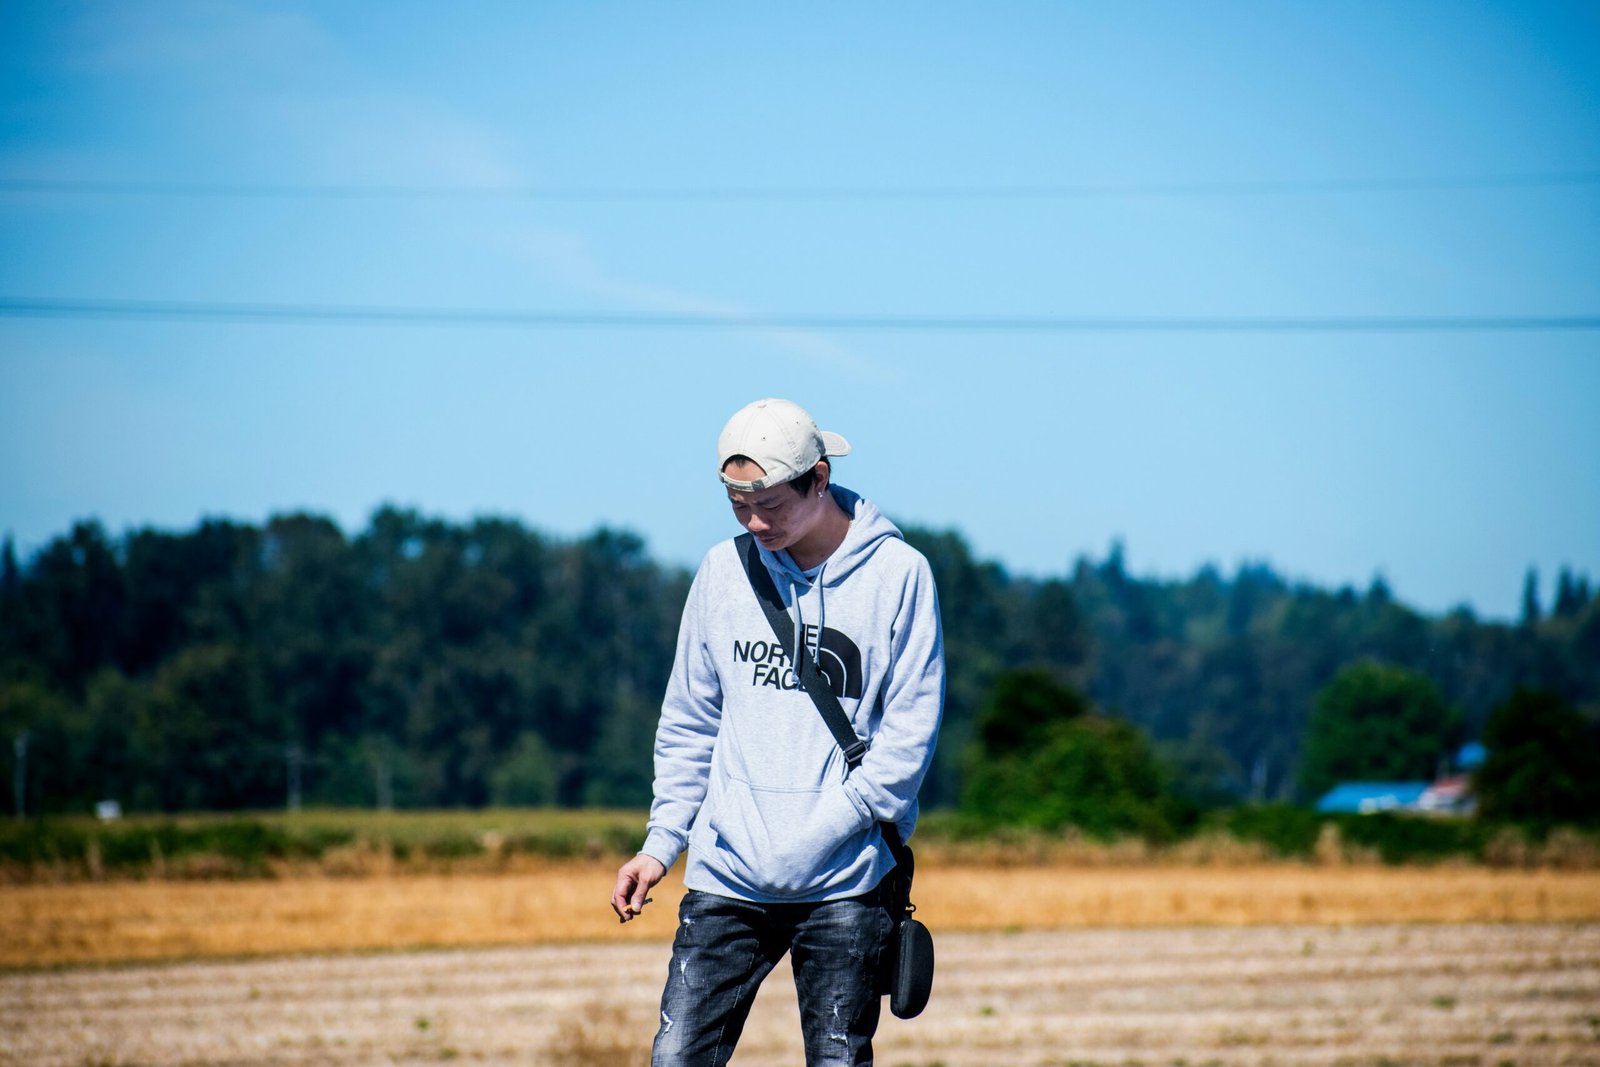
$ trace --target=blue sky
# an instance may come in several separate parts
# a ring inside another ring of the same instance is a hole
[[[963,531],[977,553],[1019,573],[1056,574],[1122,539],[1132,571],[1171,577],[1263,559],[1295,579],[1363,587],[1380,572],[1402,600],[1432,612],[1466,603],[1491,618],[1515,614],[1526,568],[1600,574],[1600,329],[1438,327],[1440,319],[1600,317],[1600,7],[1576,3],[1132,3],[825,5],[785,11],[754,5],[127,2],[69,6],[21,1],[0,6],[0,525],[25,553],[90,515],[113,531],[309,508],[355,530],[385,501],[448,517],[505,514],[561,536],[608,524],[637,530],[664,561],[689,564],[733,526],[712,473],[714,435],[732,410],[763,394],[793,397],[857,447],[836,473],[900,519]],[[590,316],[581,325],[449,319],[459,311]],[[401,309],[416,318],[370,323],[358,309]],[[1426,320],[1429,329],[1351,328],[1377,320]],[[271,304],[279,317],[209,314]]]

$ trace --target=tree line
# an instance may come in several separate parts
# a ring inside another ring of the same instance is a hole
[[[261,525],[210,519],[183,533],[140,528],[115,537],[84,521],[21,560],[8,538],[0,552],[0,728],[13,747],[2,778],[19,811],[83,811],[108,798],[131,810],[257,809],[283,806],[474,807],[487,805],[638,806],[649,802],[653,729],[691,574],[653,561],[640,537],[610,528],[565,541],[493,516],[457,523],[385,506],[352,536],[317,514],[279,514]],[[1585,577],[1562,571],[1548,612],[1530,574],[1520,622],[1483,621],[1463,609],[1434,618],[1400,604],[1380,579],[1363,591],[1291,583],[1264,564],[1243,564],[1228,576],[1212,565],[1181,581],[1134,578],[1120,545],[1055,577],[1023,577],[975,556],[958,531],[907,528],[907,538],[929,557],[939,588],[950,675],[944,735],[922,798],[929,807],[953,806],[981,775],[983,709],[1023,672],[1070,691],[1068,718],[1091,705],[1122,726],[1095,728],[1120,752],[1137,732],[1159,757],[1162,788],[1198,806],[1304,798],[1305,743],[1319,695],[1350,665],[1368,660],[1426,677],[1449,710],[1440,748],[1481,736],[1491,712],[1524,687],[1548,693],[1593,717],[1600,706],[1600,597]]]

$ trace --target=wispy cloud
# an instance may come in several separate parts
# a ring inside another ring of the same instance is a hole
[[[572,232],[538,228],[523,228],[508,239],[509,250],[535,267],[546,279],[572,291],[605,301],[612,308],[673,314],[717,317],[736,320],[760,314],[757,309],[663,285],[626,278],[604,265],[583,236]],[[890,381],[898,375],[869,361],[825,335],[808,330],[750,326],[750,335],[783,352],[829,366],[863,381]]]
[[[85,8],[70,31],[74,73],[112,85],[134,81],[162,103],[158,126],[208,162],[206,179],[250,183],[295,182],[336,185],[464,185],[512,187],[532,184],[518,160],[520,132],[485,120],[430,92],[426,83],[395,81],[359,58],[312,12],[245,3],[217,4],[170,0],[159,5],[111,4]],[[602,261],[584,235],[534,222],[483,238],[552,285],[616,309],[737,319],[759,314],[761,309],[633,276]],[[750,326],[748,335],[779,353],[834,368],[861,382],[892,381],[896,376],[824,334],[802,329]],[[58,156],[60,171],[38,158],[26,170],[37,177],[190,180],[194,174],[115,173],[115,150],[102,149],[100,157],[80,156],[90,171],[73,174],[73,155]],[[118,95],[112,91],[107,106],[117,107]]]

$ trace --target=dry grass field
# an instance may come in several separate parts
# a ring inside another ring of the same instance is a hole
[[[928,1013],[911,1023],[885,1018],[877,1062],[893,1067],[1297,1065],[1483,1067],[1600,1063],[1600,872],[1278,864],[1240,867],[1093,867],[940,863],[919,871],[919,907],[938,937],[939,977]],[[0,1064],[33,1067],[244,1067],[444,1063],[605,1067],[645,1061],[681,887],[667,882],[642,920],[621,927],[607,908],[612,862],[570,861],[493,874],[306,877],[261,881],[141,881],[0,886]],[[780,967],[761,996],[736,1062],[741,1067],[799,1064],[798,1023],[788,971]]]
[[[503,872],[344,878],[320,876],[257,881],[146,881],[0,885],[0,968],[323,952],[536,944],[567,941],[633,943],[670,940],[681,886],[669,879],[642,920],[620,927],[608,907],[614,861],[568,861]],[[1508,870],[1473,867],[1309,866],[1285,863],[1238,867],[1105,867],[927,864],[919,871],[916,899],[922,917],[937,931],[998,931],[1189,925],[1332,924],[1412,922],[1600,922],[1600,871]]]

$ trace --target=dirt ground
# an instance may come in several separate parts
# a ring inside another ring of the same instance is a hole
[[[876,1061],[886,1067],[973,1067],[1067,1065],[1482,1065],[1600,1064],[1600,924],[1586,923],[1214,926],[961,933],[939,936],[936,992],[924,1017],[908,1022],[884,1018]],[[657,941],[161,964],[0,974],[0,1063],[36,1067],[223,1067],[455,1063],[609,1067],[645,1063],[670,946]],[[735,1062],[738,1067],[792,1067],[803,1062],[790,974],[781,967],[763,989]]]

